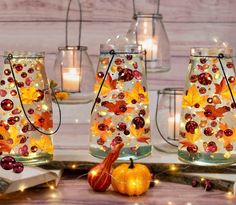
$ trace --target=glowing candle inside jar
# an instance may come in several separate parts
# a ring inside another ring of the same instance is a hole
[[[64,67],[62,76],[63,78],[63,90],[70,92],[78,92],[80,89],[80,75],[78,71],[78,68],[65,68]]]
[[[157,44],[155,40],[153,39],[149,38],[145,40],[140,44],[142,44],[144,51],[145,49],[147,53],[146,56],[147,60],[152,60],[157,58]]]
[[[174,119],[174,117],[169,117],[168,120],[168,136],[172,139],[176,138],[178,136],[179,132],[179,126],[180,118],[180,114],[176,114]],[[175,133],[175,137],[174,135]]]

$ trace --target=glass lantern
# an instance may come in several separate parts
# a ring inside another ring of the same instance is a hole
[[[119,159],[126,160],[131,157],[135,159],[141,158],[150,155],[152,147],[150,143],[151,139],[150,130],[149,100],[148,96],[145,71],[143,58],[144,52],[136,45],[125,45],[121,47],[115,47],[112,45],[106,44],[101,46],[101,48],[95,86],[94,88],[97,95],[91,114],[90,152],[94,157],[104,158],[112,147],[117,144],[123,142],[124,146],[120,154]]]
[[[87,47],[81,46],[80,47],[76,46],[69,46],[67,47],[63,47],[59,48],[59,51],[56,60],[54,68],[55,68],[56,80],[57,85],[56,89],[56,93],[57,99],[59,103],[67,103],[71,104],[82,103],[87,103],[93,100],[93,88],[95,81],[95,75],[92,64],[87,52]],[[60,95],[58,93],[67,93],[67,98],[60,98]]]
[[[9,62],[9,52],[4,52],[4,65],[1,73],[0,74],[0,92],[1,98],[0,117],[0,152],[4,155],[8,155],[13,156],[16,160],[28,165],[37,165],[46,163],[51,160],[53,155],[52,130],[53,124],[51,95],[44,67],[44,53],[26,52],[17,52],[15,51],[10,54],[11,58]]]
[[[162,151],[169,152],[177,152],[178,143],[179,139],[179,127],[180,117],[182,98],[183,92],[183,88],[165,88],[165,89],[157,91],[157,98],[156,113],[155,118],[157,133],[160,137],[159,136],[158,141],[155,145],[155,148]]]
[[[236,106],[235,100],[236,90],[235,69],[232,58],[232,49],[228,48],[192,48],[191,51],[190,62],[186,80],[186,84],[182,104],[182,110],[180,124],[180,141],[178,154],[180,160],[194,164],[211,166],[210,165],[218,166],[229,164],[236,162]]]
[[[165,72],[170,70],[170,53],[169,42],[168,37],[162,22],[162,14],[143,14],[139,13],[134,15],[134,19],[126,36],[130,39],[132,39],[133,43],[140,44],[147,53],[146,57],[147,69],[148,72]]]

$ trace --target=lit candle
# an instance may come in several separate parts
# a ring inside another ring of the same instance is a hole
[[[149,38],[145,40],[140,44],[142,44],[144,51],[145,49],[147,53],[146,56],[147,60],[152,60],[150,59],[154,60],[155,59],[156,61],[157,57],[157,46],[158,48],[157,42],[153,39]]]
[[[179,126],[180,118],[180,114],[176,114],[175,116],[175,120],[174,117],[169,117],[168,120],[168,136],[172,139],[177,138],[177,137],[179,133]],[[174,134],[174,128],[175,130],[175,137]]]
[[[78,71],[78,68],[64,68],[63,71],[63,90],[70,92],[78,92],[80,89],[80,75]]]

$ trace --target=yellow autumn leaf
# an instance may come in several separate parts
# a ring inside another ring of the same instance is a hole
[[[10,136],[9,132],[2,126],[0,126],[0,134],[1,138],[3,138],[5,140],[9,138]]]
[[[135,137],[138,138],[142,137],[143,136],[145,132],[144,128],[141,128],[137,129],[136,130],[135,125],[131,125],[130,128],[130,134]]]
[[[131,104],[134,99],[137,103],[141,103],[141,102],[145,104],[148,104],[148,95],[147,91],[144,90],[143,86],[140,82],[136,82],[133,87],[131,92],[127,92],[129,91],[124,92],[125,94],[125,98],[127,103]]]
[[[69,93],[67,92],[62,91],[64,92],[57,92],[55,95],[57,99],[57,100],[61,100],[62,101],[63,100],[67,100],[69,97]]]
[[[204,106],[206,103],[208,96],[205,95],[203,96],[200,95],[196,86],[194,85],[192,85],[189,89],[187,93],[188,94],[183,97],[182,107],[185,108],[189,106],[192,107],[198,103],[200,108]]]
[[[185,137],[189,143],[190,142],[193,143],[198,140],[201,136],[201,131],[199,129],[195,129],[195,130],[194,134],[189,133],[187,132],[185,136]]]
[[[21,93],[21,97],[23,104],[29,104],[33,103],[33,101],[37,100],[40,95],[40,93],[36,91],[38,90],[34,89],[36,88],[32,86],[30,87],[23,87],[20,89]]]
[[[53,147],[51,139],[49,136],[44,135],[39,138],[41,139],[38,139],[38,140],[32,137],[30,139],[30,146],[33,147],[31,146],[35,146],[39,149],[49,154],[53,154]]]
[[[20,143],[21,139],[21,137],[18,137],[19,133],[18,128],[17,130],[16,126],[12,125],[11,127],[10,125],[9,131],[10,137],[13,141],[12,147],[14,147]]]

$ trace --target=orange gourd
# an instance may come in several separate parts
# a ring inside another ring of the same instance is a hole
[[[151,180],[151,174],[149,170],[145,165],[139,164],[134,164],[132,159],[129,160],[131,160],[130,165],[128,164],[122,164],[115,168],[112,172],[112,186],[114,190],[120,193],[130,195],[128,196],[140,195],[144,193],[148,190]]]
[[[88,181],[93,190],[103,192],[107,190],[111,183],[111,172],[112,164],[115,162],[119,155],[120,151],[124,144],[122,143],[115,145],[113,149],[109,152],[103,161],[103,162],[97,165],[90,170],[88,174]]]

